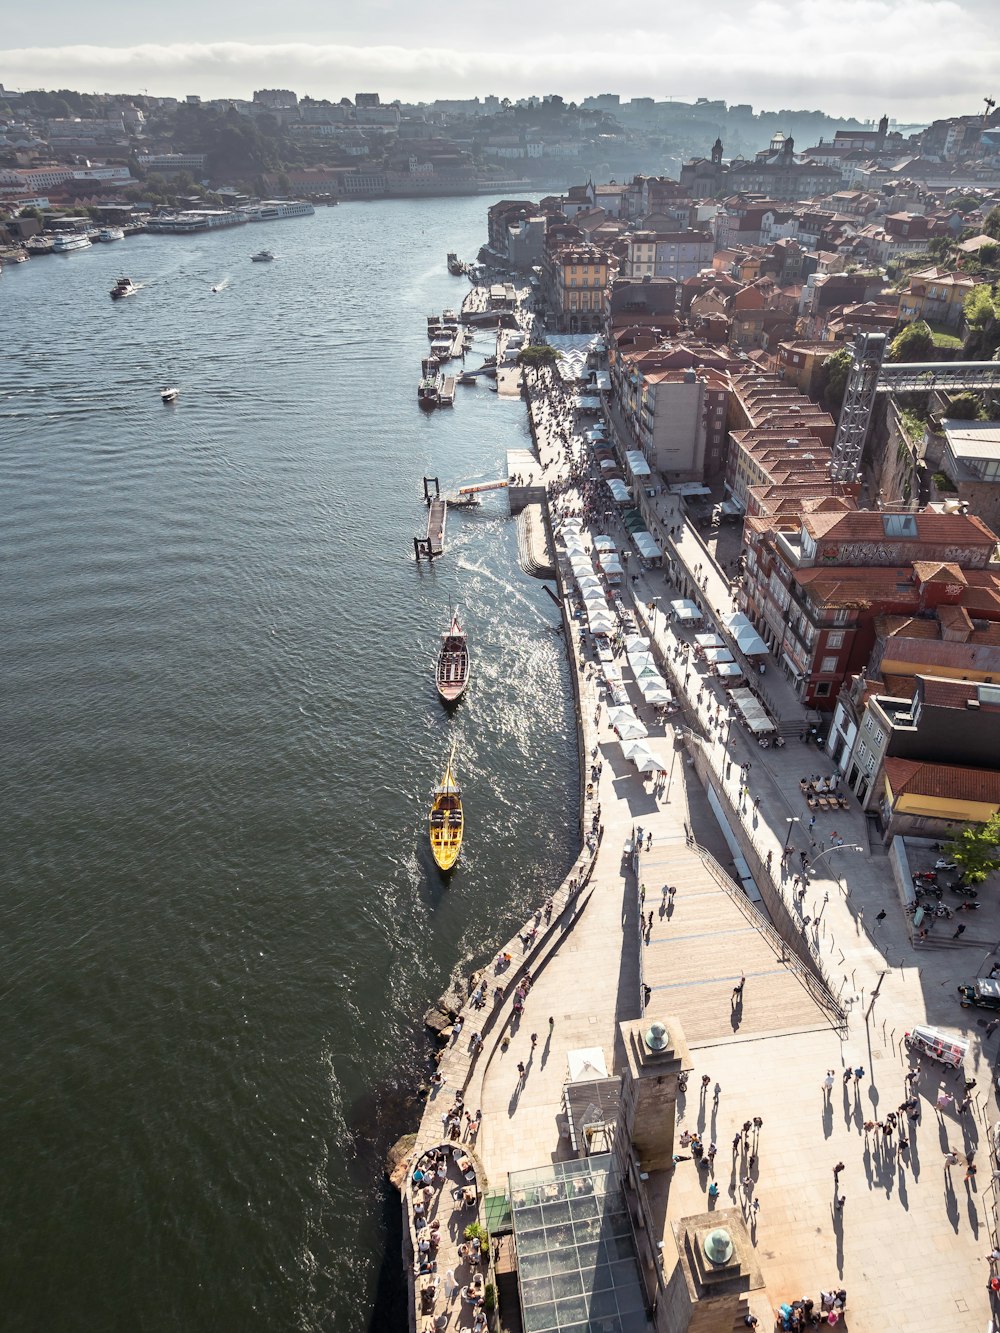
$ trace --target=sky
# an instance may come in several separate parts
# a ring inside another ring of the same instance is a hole
[[[438,97],[561,95],[568,101],[603,92],[688,101],[701,97],[751,104],[758,110],[804,109],[867,120],[886,114],[903,123],[982,111],[987,94],[1000,100],[1000,27],[996,0],[714,0],[712,4],[618,7],[601,0],[545,0],[531,7],[423,6],[412,0],[361,0],[320,4],[310,0],[211,0],[177,0],[156,7],[119,0],[45,0],[43,23],[28,5],[13,6],[4,16],[5,49],[0,49],[0,82],[13,89],[69,87],[80,91],[247,97],[258,87],[279,87],[334,100],[363,91],[378,91],[384,100],[428,101]]]

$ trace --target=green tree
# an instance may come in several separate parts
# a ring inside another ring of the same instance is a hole
[[[971,421],[976,420],[986,420],[986,414],[977,393],[966,391],[954,396],[950,401],[946,415],[950,419]]]
[[[554,348],[546,344],[533,344],[521,349],[517,357],[517,364],[521,366],[528,366],[535,367],[554,364],[559,358],[561,354]]]
[[[989,213],[987,214],[983,224],[983,232],[996,240],[1000,240],[1000,205],[991,209]]]
[[[987,285],[978,285],[964,298],[963,309],[965,322],[971,329],[980,330],[995,316],[995,309],[991,288]]]
[[[827,360],[821,369],[817,385],[818,396],[826,410],[835,418],[839,416],[846,388],[852,361],[852,351],[845,347],[838,351]]]
[[[946,844],[944,851],[959,865],[966,883],[977,884],[983,882],[990,873],[1000,868],[1000,813],[996,813],[984,824],[964,829],[956,839]]]
[[[927,323],[922,320],[907,325],[893,340],[889,347],[888,359],[893,362],[926,362],[934,359],[934,349],[933,334]]]

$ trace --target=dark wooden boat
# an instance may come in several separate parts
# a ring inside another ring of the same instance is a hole
[[[470,669],[470,662],[467,644],[467,637],[461,626],[457,611],[452,616],[449,628],[442,636],[435,671],[435,683],[441,698],[448,703],[455,703],[467,687]]]

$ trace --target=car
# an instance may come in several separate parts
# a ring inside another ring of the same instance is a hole
[[[972,985],[959,985],[958,990],[962,1007],[979,1007],[996,1010],[1000,1008],[1000,981],[992,978],[986,978],[980,977]]]

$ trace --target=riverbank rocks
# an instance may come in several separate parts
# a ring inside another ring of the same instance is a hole
[[[402,1136],[388,1151],[385,1165],[386,1173],[393,1187],[402,1194],[408,1178],[409,1163],[416,1144],[416,1133],[411,1133]]]

